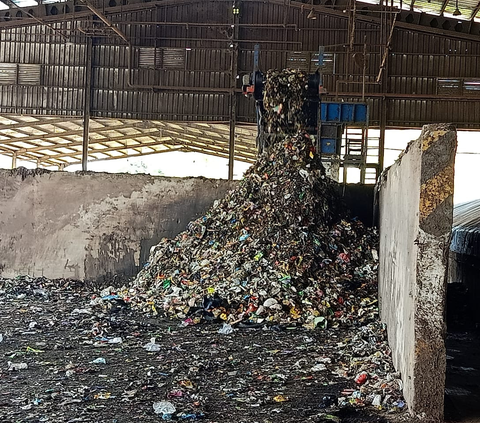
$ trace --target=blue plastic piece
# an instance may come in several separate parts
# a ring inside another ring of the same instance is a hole
[[[321,141],[321,153],[326,154],[337,154],[336,149],[337,141],[336,139],[328,138],[322,138]]]

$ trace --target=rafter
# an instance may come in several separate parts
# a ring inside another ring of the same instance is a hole
[[[441,7],[440,12],[440,16],[444,16],[443,15],[449,2],[449,0],[444,0]]]
[[[473,10],[471,15],[469,19],[470,19],[472,22],[480,10],[480,1],[475,8]]]
[[[171,151],[195,151],[228,159],[229,133],[228,124],[221,122],[194,122],[148,121],[146,125],[139,120],[98,118],[93,120],[88,155],[90,161],[155,154]],[[81,161],[83,124],[81,119],[68,120],[68,118],[38,118],[22,121],[25,117],[5,115],[0,115],[0,118],[13,124],[0,124],[0,153],[47,166],[67,166]],[[235,159],[250,162],[256,160],[255,132],[252,128],[240,126],[236,138]],[[33,130],[42,131],[42,135],[29,135]]]
[[[220,145],[209,145],[194,141],[173,136],[169,139],[161,141],[154,140],[146,143],[142,143],[141,147],[170,146],[182,146],[186,148],[195,148],[199,151],[201,150],[207,154],[214,153],[221,153],[228,159],[228,142],[224,146]],[[113,152],[119,152],[126,156],[132,156],[121,150],[129,150],[130,146],[116,146],[103,149],[89,149],[88,154],[91,156],[96,153],[105,154]],[[239,148],[235,155],[251,161],[254,161],[256,157],[256,148]],[[62,153],[46,156],[46,158],[39,161],[43,162],[49,160],[54,160],[66,157],[81,157],[81,151],[74,153]],[[158,150],[155,152],[161,152],[165,150]],[[140,146],[134,146],[138,148]]]

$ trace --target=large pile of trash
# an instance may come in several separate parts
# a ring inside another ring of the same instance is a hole
[[[152,251],[149,261],[136,279],[134,301],[147,310],[196,323],[203,319],[220,319],[230,324],[241,322],[287,324],[297,323],[312,328],[329,324],[362,324],[376,318],[376,297],[377,235],[375,231],[367,229],[357,220],[349,220],[337,192],[337,184],[325,176],[325,172],[311,136],[301,131],[294,135],[287,135],[272,145],[245,174],[238,188],[216,202],[206,214],[188,225],[187,230],[171,240],[163,239]],[[303,82],[304,75],[299,73],[298,78]],[[285,93],[280,89],[281,101]],[[302,86],[298,81],[292,86]],[[289,78],[296,75],[288,72]]]
[[[274,70],[269,70],[266,76],[263,100],[265,111],[263,118],[265,119],[268,133],[283,133],[286,128],[293,127],[295,131],[301,130],[304,123],[304,115],[303,111],[308,85],[308,75],[301,71],[292,69],[286,69],[282,71]]]

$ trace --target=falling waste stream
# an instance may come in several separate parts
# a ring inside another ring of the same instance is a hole
[[[373,422],[404,421],[406,406],[401,393],[402,382],[391,361],[385,326],[379,321],[377,295],[378,233],[347,214],[336,183],[327,177],[310,136],[302,131],[300,114],[307,80],[304,72],[288,70],[268,72],[264,99],[267,124],[280,135],[259,157],[239,185],[173,239],[163,239],[152,249],[148,262],[132,282],[122,287],[109,286],[103,289],[74,281],[23,277],[14,280],[0,279],[0,316],[2,323],[0,342],[2,389],[0,421],[113,422],[205,420],[209,422]],[[295,131],[282,134],[285,123]]]

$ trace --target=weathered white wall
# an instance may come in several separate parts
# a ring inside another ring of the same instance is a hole
[[[404,153],[397,162],[383,173],[379,186],[380,220],[380,249],[379,290],[380,308],[382,320],[387,323],[388,338],[395,367],[401,373],[404,386],[404,395],[412,413],[424,416],[431,420],[443,420],[443,415],[446,356],[444,341],[444,316],[446,289],[446,253],[448,249],[452,222],[454,162],[456,147],[456,131],[447,125],[429,125],[424,127],[419,139],[410,143]]]
[[[7,277],[27,274],[35,276],[43,275],[52,278],[68,277],[93,280],[120,274],[133,275],[147,259],[149,249],[163,237],[173,237],[184,229],[189,221],[205,212],[217,198],[223,197],[236,184],[223,180],[213,180],[202,178],[171,178],[142,175],[98,173],[37,172],[19,169],[14,171],[0,169],[0,276]]]

